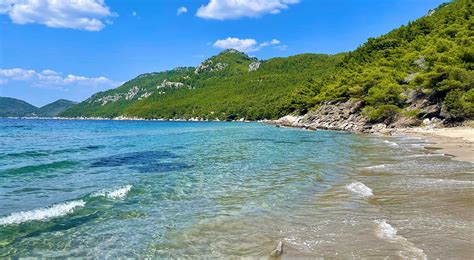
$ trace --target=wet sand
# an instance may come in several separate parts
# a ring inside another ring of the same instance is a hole
[[[404,135],[420,137],[428,140],[433,143],[425,148],[435,150],[436,152],[454,156],[452,159],[474,163],[474,128],[470,127],[454,127],[452,128],[447,128],[431,129],[419,128],[401,129],[396,132]]]

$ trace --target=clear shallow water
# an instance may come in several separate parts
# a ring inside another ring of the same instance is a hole
[[[23,120],[0,119],[0,256],[97,257],[267,257],[280,240],[284,241],[284,257],[352,257],[459,258],[468,258],[473,256],[474,185],[473,164],[454,161],[448,157],[434,154],[422,148],[423,141],[418,139],[373,136],[323,131],[313,132],[295,129],[277,128],[268,125],[239,123],[209,123]]]

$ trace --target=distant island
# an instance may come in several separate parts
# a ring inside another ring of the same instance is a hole
[[[77,102],[61,99],[54,102],[46,105],[39,108],[24,101],[18,99],[6,97],[0,97],[0,117],[57,117],[61,113],[72,107],[77,104]]]

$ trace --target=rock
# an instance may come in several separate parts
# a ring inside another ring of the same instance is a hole
[[[406,76],[403,80],[403,82],[408,84],[409,83],[414,80],[419,73],[420,72],[413,72],[415,73],[411,73]]]
[[[283,242],[281,241],[280,240],[276,248],[271,252],[270,256],[273,257],[277,257],[282,255],[283,253]]]
[[[420,56],[420,58],[416,59],[414,62],[414,64],[418,66],[419,68],[424,70],[428,69],[428,65],[426,65],[425,61],[426,61],[424,56]]]
[[[257,62],[252,62],[249,66],[249,72],[250,72],[258,70],[261,64],[260,62],[256,61]]]

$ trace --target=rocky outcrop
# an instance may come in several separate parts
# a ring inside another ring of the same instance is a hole
[[[276,124],[293,127],[301,127],[311,129],[317,129],[340,130],[355,132],[363,132],[367,125],[368,119],[360,114],[360,109],[362,105],[362,101],[355,102],[350,101],[346,102],[333,104],[329,102],[322,104],[318,109],[309,112],[303,116],[288,115],[274,122]]]
[[[363,103],[362,101],[348,101],[347,102],[333,103],[329,102],[323,103],[320,107],[313,111],[308,112],[307,114],[302,116],[288,115],[272,122],[274,124],[283,126],[304,128],[314,130],[318,129],[347,131],[352,132],[391,132],[391,128],[384,124],[373,124],[369,122],[368,118],[361,114],[361,110]]]
[[[196,68],[194,72],[196,74],[202,73],[203,72],[212,72],[221,71],[228,67],[228,64],[226,63],[217,62],[217,63],[212,60],[209,59],[205,61],[198,66]]]
[[[421,126],[428,129],[443,127],[445,121],[437,117],[439,114],[439,104],[431,104],[423,99],[414,99],[419,102],[413,102],[413,107],[407,107],[404,112],[409,112],[414,108],[419,114],[416,116],[403,116],[403,113],[398,114],[390,124],[380,123],[373,123],[360,112],[363,106],[363,101],[351,101],[334,103],[328,102],[322,104],[315,110],[301,116],[295,115],[288,115],[269,123],[279,126],[284,126],[302,128],[314,130],[320,129],[327,130],[335,130],[353,132],[375,133],[390,134],[397,131],[397,129],[414,127],[415,126]]]
[[[259,68],[261,64],[261,62],[255,61],[256,62],[252,62],[249,66],[249,72],[257,71]]]
[[[157,89],[166,88],[173,88],[177,89],[179,88],[186,87],[190,88],[192,87],[188,86],[181,82],[172,82],[165,79],[158,87],[157,85]]]

